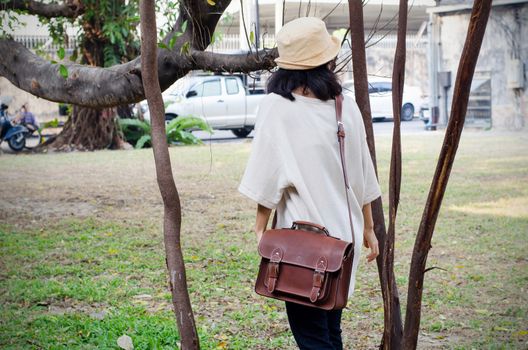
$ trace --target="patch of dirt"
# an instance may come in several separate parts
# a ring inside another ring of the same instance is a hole
[[[61,300],[49,299],[51,300],[42,301],[37,303],[38,306],[46,307],[48,313],[56,315],[61,315],[77,313],[83,313],[88,315],[92,318],[99,320],[102,320],[107,315],[109,311],[109,307],[102,303],[97,303],[89,304],[81,303],[73,299],[67,298]]]

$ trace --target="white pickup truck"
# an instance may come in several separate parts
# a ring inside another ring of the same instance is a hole
[[[223,130],[230,130],[238,137],[247,137],[254,128],[258,105],[265,94],[262,88],[254,89],[245,87],[240,76],[230,75],[198,75],[186,77],[181,79],[163,93],[163,98],[166,106],[165,111],[166,122],[182,115],[191,115],[203,118],[212,129]],[[144,118],[150,119],[147,111]]]

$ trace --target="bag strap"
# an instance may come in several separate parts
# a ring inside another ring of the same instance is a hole
[[[345,192],[347,203],[349,217],[349,221],[352,237],[352,242],[355,246],[355,241],[351,208],[349,194],[350,185],[349,184],[346,167],[345,150],[345,146],[344,142],[345,134],[344,125],[342,121],[342,114],[343,94],[336,96],[336,111],[337,133],[338,140],[340,153],[341,164],[343,173],[345,188]]]

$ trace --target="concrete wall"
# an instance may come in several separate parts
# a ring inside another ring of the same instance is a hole
[[[420,87],[424,94],[428,94],[428,77],[426,48],[418,48],[414,49],[409,45],[406,50],[405,79],[405,85]],[[366,53],[367,59],[367,70],[370,75],[382,76],[390,78],[392,77],[392,73],[395,49],[395,48],[392,49],[371,47],[367,49]]]
[[[477,65],[476,72],[491,72],[492,105],[492,128],[512,130],[528,130],[528,84],[526,80],[528,64],[528,23],[528,3],[515,5],[499,6],[493,7],[486,31]],[[460,13],[451,13],[442,15],[437,19],[440,27],[440,40],[439,71],[451,71],[452,77],[452,85],[454,86],[455,77],[464,43],[469,21],[469,12]],[[525,78],[524,89],[512,89],[507,86],[507,72],[509,61],[513,58],[517,58],[524,62]],[[450,106],[453,90],[453,86],[449,90],[448,106]]]
[[[41,98],[36,97],[16,87],[7,79],[0,77],[0,96],[11,96],[12,100],[9,106],[8,113],[13,114],[22,106],[20,105],[27,103],[29,110],[35,114],[39,122],[52,120],[58,116],[58,104]],[[13,31],[5,27],[5,30],[15,36],[32,36],[36,35],[45,36],[49,35],[47,26],[41,24],[36,16],[19,14],[9,12],[9,16],[15,16],[21,24],[15,27]],[[75,37],[77,31],[70,25],[65,25],[66,31],[70,37]]]
[[[424,38],[417,38],[414,35],[408,36],[406,42],[405,86],[412,86],[419,87],[423,94],[428,94],[428,89],[427,51],[427,44]],[[378,77],[392,78],[392,74],[396,42],[396,37],[393,36],[375,44],[376,40],[371,40],[367,45],[366,53],[367,69],[370,79]],[[352,66],[351,63],[343,75],[342,80],[353,80]],[[350,54],[348,47],[342,55],[346,56]],[[420,107],[416,106],[417,110]]]
[[[58,104],[35,96],[15,87],[10,81],[0,76],[0,96],[9,96],[13,98],[9,105],[8,113],[12,115],[18,111],[22,105],[27,103],[29,110],[34,113],[40,123],[51,120],[58,117]]]

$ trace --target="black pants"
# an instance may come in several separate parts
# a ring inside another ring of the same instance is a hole
[[[290,327],[298,346],[300,350],[343,350],[341,334],[341,318],[342,310],[336,310],[328,311],[292,303],[286,301],[286,308]]]

